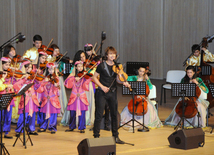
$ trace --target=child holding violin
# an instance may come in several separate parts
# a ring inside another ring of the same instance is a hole
[[[195,128],[196,127],[198,126],[198,117],[199,117],[199,127],[205,127],[206,125],[206,116],[207,114],[206,109],[208,108],[209,104],[209,102],[203,99],[199,96],[197,96],[197,97],[196,101],[192,100],[194,99],[192,98],[185,97],[185,102],[189,102],[185,108],[186,109],[188,108],[190,113],[188,115],[185,111],[185,116],[186,120],[184,122],[184,126],[187,127],[192,127],[192,124]],[[197,77],[196,76],[195,71],[195,67],[193,66],[188,66],[186,69],[186,74],[184,78],[182,78],[181,83],[194,83],[197,85],[196,88],[196,95],[198,91],[199,91],[198,95],[200,95],[201,91],[205,92],[203,93],[208,93],[209,91],[205,84],[204,83],[201,78]],[[164,125],[176,126],[180,120],[182,116],[182,98],[180,98],[176,104],[173,110],[169,116],[165,121]],[[198,111],[200,115],[201,116],[198,116]],[[188,106],[190,106],[190,110]],[[194,101],[193,103],[191,102]]]
[[[87,95],[87,99],[89,103],[89,104],[88,111],[87,109],[85,116],[86,114],[86,125],[93,125],[94,121],[95,102],[94,95],[94,87],[92,82],[90,82],[89,85],[89,90],[87,91],[85,91],[86,97]],[[83,50],[79,50],[75,55],[73,60],[73,64],[78,61],[82,61],[83,62],[83,66],[86,59],[86,55],[84,51]],[[62,120],[61,121],[62,124],[65,125],[69,122],[69,117],[70,119],[69,113],[66,111],[63,116]],[[75,76],[75,73],[76,69],[74,64],[74,67],[71,68],[71,72],[70,76]],[[84,70],[88,70],[85,68],[84,66]],[[88,73],[90,73],[91,70],[90,69]]]
[[[115,65],[114,61],[116,57],[117,52],[115,48],[111,46],[109,46],[105,51],[105,56],[106,60],[99,64],[92,78],[97,85],[98,85],[98,89],[96,91],[95,117],[94,126],[93,130],[94,134],[93,133],[94,138],[99,138],[100,134],[100,125],[102,118],[106,102],[109,106],[111,117],[112,136],[115,138],[116,143],[120,144],[124,144],[124,142],[119,139],[118,135],[119,135],[118,131],[117,112],[118,106],[117,95],[117,91],[116,80],[117,74],[113,71],[112,67]],[[123,83],[126,87],[130,87],[130,84],[127,82],[123,82]]]
[[[60,88],[59,83],[59,79],[56,73],[56,67],[54,63],[48,63],[47,66],[46,78],[43,82],[42,80],[40,87],[36,91],[42,94],[42,99],[40,113],[41,111],[44,115],[44,120],[42,120],[42,122],[38,131],[39,132],[45,132],[47,128],[52,133],[50,134],[55,134],[55,133],[57,130],[57,114],[61,113],[60,112],[60,107],[61,109],[59,98],[59,90]],[[48,124],[49,121],[49,126]]]
[[[38,81],[37,83],[34,77],[32,77],[32,72],[33,66],[31,62],[32,61],[26,61],[22,63],[22,64],[25,69],[25,71],[26,75],[24,77],[14,84],[14,88],[15,88],[17,92],[24,86],[22,85],[29,84],[35,82],[35,84],[25,92],[26,95],[25,100],[25,104],[24,102],[24,98],[25,97],[21,96],[21,100],[18,108],[19,108],[18,114],[20,115],[17,124],[17,128],[15,129],[16,133],[16,136],[19,136],[19,134],[23,126],[23,110],[25,105],[25,114],[26,124],[29,124],[29,134],[34,135],[38,135],[37,131],[36,133],[35,130],[35,115],[37,111],[38,113],[39,102],[37,98],[37,95],[36,90],[39,86]]]
[[[54,49],[53,50],[52,55],[52,59],[48,59],[49,64],[51,62],[55,64],[57,68],[56,69],[58,75],[60,88],[59,93],[60,94],[59,97],[60,102],[61,106],[61,116],[65,113],[67,104],[68,102],[66,93],[65,89],[63,76],[62,71],[63,73],[63,68],[65,61],[64,63],[64,58],[61,59],[62,55],[60,53],[60,49],[59,48],[56,44],[52,44],[50,48]],[[70,63],[68,62],[70,61],[66,62],[66,63]],[[60,56],[58,55],[60,54]]]
[[[7,72],[9,68],[11,63],[11,59],[7,57],[2,57],[0,63],[0,70],[2,74],[1,73],[0,86],[0,94],[14,93],[13,86],[13,85],[16,81],[16,79],[10,76],[9,78]],[[11,125],[12,109],[15,105],[14,101],[15,97],[11,102],[7,109],[3,109],[2,111],[3,115],[2,113],[3,118],[2,119],[4,123],[3,126],[3,132],[5,132],[4,138],[12,139],[13,137],[8,135],[8,134],[10,131]],[[0,116],[1,117],[1,113]],[[1,123],[0,126],[1,127]],[[1,118],[0,119],[1,121]],[[1,128],[0,129],[1,131]]]
[[[11,58],[11,67],[14,69],[20,69],[20,62],[22,62],[21,60],[21,56],[16,54],[16,52],[15,48],[11,45],[7,45],[4,49],[3,57],[4,55],[4,57],[8,57]],[[13,123],[17,123],[17,120],[19,116],[18,113],[18,107],[21,97],[17,96],[15,101],[15,106],[13,107],[12,114],[12,121]]]
[[[143,112],[142,109],[143,109],[141,105],[142,105],[142,99],[143,99],[145,107],[147,107],[143,110],[145,110],[145,114],[143,115],[143,113],[136,113],[135,116],[134,116],[137,121],[143,123],[143,118],[144,116],[144,125],[150,128],[155,128],[163,126],[158,116],[157,111],[155,107],[148,97],[149,94],[145,95],[147,96],[137,95],[134,97],[136,98],[134,99],[139,100],[139,104],[135,108],[140,110],[141,108],[141,112]],[[153,86],[147,74],[147,70],[145,66],[141,66],[138,70],[138,75],[130,76],[129,75],[127,81],[145,81],[148,86],[147,88],[146,86],[148,93],[153,87]],[[122,125],[132,119],[133,102],[132,99],[126,107],[125,107],[121,113],[121,125]],[[135,125],[137,128],[139,124],[137,123]],[[131,124],[130,124],[128,125],[133,125]]]
[[[86,127],[86,120],[85,113],[88,109],[89,104],[85,91],[88,91],[89,89],[89,83],[91,80],[91,78],[87,79],[84,79],[86,78],[82,76],[80,77],[77,76],[78,73],[83,71],[84,70],[83,63],[82,61],[76,61],[75,64],[75,76],[71,75],[69,75],[67,79],[65,81],[65,87],[69,88],[70,90],[72,87],[72,90],[69,101],[67,106],[67,110],[70,111],[70,120],[69,129],[65,131],[67,132],[72,131],[76,128],[76,117],[78,117],[78,130],[80,130],[80,133],[84,133],[85,132],[84,130]]]

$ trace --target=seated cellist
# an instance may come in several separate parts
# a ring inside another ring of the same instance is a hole
[[[145,115],[135,115],[135,119],[139,122],[141,123],[143,122],[143,118],[144,116],[145,126],[146,126],[150,128],[155,128],[163,126],[158,116],[157,111],[155,107],[148,97],[145,98],[145,99],[147,102],[147,113],[146,111]],[[147,84],[150,90],[151,88],[152,90],[153,86],[147,74],[146,73],[146,67],[143,66],[138,69],[138,75],[134,76],[129,76],[127,80],[128,81],[146,81],[146,85]],[[126,106],[121,113],[121,125],[122,125],[127,122],[132,118],[132,110],[131,112],[128,108],[128,106]],[[140,127],[138,123],[135,124],[136,128],[139,126]],[[140,98],[140,96],[137,96],[137,98]],[[131,125],[133,124],[128,124]]]
[[[181,83],[195,83],[200,89],[202,91],[206,93],[210,92],[204,83],[201,78],[197,77],[196,76],[195,71],[195,67],[193,66],[188,66],[186,69],[186,73],[185,77],[181,80]],[[206,110],[209,105],[209,102],[203,99],[199,97],[196,101],[196,104],[195,104],[200,115],[199,117],[199,127],[205,127],[206,125],[206,114],[207,114]],[[181,119],[177,113],[176,112],[176,108],[178,104],[182,99],[180,98],[175,106],[173,110],[169,116],[165,121],[165,125],[176,126],[180,120]],[[195,128],[196,127],[198,126],[198,114],[194,114],[196,115],[191,118],[186,118],[186,120],[184,122],[184,126],[187,127],[192,127],[192,124]],[[185,100],[192,100],[189,98],[185,97]],[[192,108],[196,109],[195,107]]]

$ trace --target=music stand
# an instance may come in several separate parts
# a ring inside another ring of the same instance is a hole
[[[149,66],[149,62],[127,62],[126,65],[126,72],[129,76],[132,75],[138,75],[138,73],[137,72],[140,67],[144,66],[145,67]]]
[[[134,97],[136,95],[146,95],[146,82],[144,81],[129,81],[130,86],[131,84],[132,91],[128,90],[130,89],[128,88],[123,85],[122,92],[123,95],[132,95],[133,103],[133,107],[134,107]],[[118,128],[122,127],[130,122],[132,122],[133,132],[134,134],[134,122],[136,122],[142,126],[143,126],[143,129],[139,129],[142,130],[144,132],[145,132],[149,131],[148,126],[147,128],[144,124],[144,115],[143,118],[143,124],[142,124],[135,119],[134,116],[135,115],[134,110],[135,109],[133,108],[132,115],[132,119],[131,119],[127,122],[125,123],[121,126]],[[144,104],[143,105],[143,115],[144,113]],[[142,99],[142,103],[144,103],[144,102]]]
[[[184,118],[194,129],[194,126],[187,120],[186,120],[184,115],[185,107],[184,97],[195,97],[196,95],[196,84],[194,83],[173,83],[172,86],[171,93],[172,97],[182,97],[182,117],[181,119],[174,129],[177,129],[182,122],[182,129],[184,129]],[[198,116],[198,127],[199,125],[199,115]],[[197,107],[195,105],[195,107],[197,110],[198,111]],[[197,113],[199,114],[199,112]]]
[[[33,144],[28,131],[26,127],[25,120],[25,99],[26,95],[25,92],[33,85],[35,84],[33,83],[29,83],[31,84],[27,84],[23,85],[23,86],[20,90],[16,96],[18,96],[23,95],[24,97],[24,102],[23,117],[23,123],[21,123],[21,125],[23,124],[23,126],[18,135],[17,136],[17,137],[13,145],[13,147],[14,147],[18,139],[21,139],[19,140],[23,143],[23,147],[24,145],[26,150],[26,143],[28,139],[29,139],[31,143],[32,147],[33,145]],[[23,130],[23,142],[22,139],[20,137],[20,135]],[[28,136],[28,138],[26,141],[25,132],[25,130]]]
[[[9,153],[5,146],[4,145],[2,138],[3,138],[3,126],[4,124],[2,116],[3,109],[7,109],[7,108],[10,104],[14,96],[14,93],[9,93],[5,94],[0,94],[0,103],[1,119],[1,141],[0,143],[1,147],[1,151],[0,155],[2,155],[2,151],[3,151],[5,155],[6,153],[9,154]]]

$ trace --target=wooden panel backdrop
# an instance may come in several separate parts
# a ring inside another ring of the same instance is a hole
[[[54,43],[58,44],[62,53],[69,51],[68,55],[72,58],[77,50],[83,49],[85,43],[93,43],[98,42],[100,45],[101,32],[106,30],[107,38],[103,46],[103,52],[106,47],[110,45],[116,47],[120,56],[119,62],[123,63],[127,61],[149,61],[152,72],[151,78],[164,78],[168,70],[173,69],[184,69],[182,64],[185,59],[191,52],[190,47],[195,43],[199,43],[204,36],[214,34],[214,23],[213,19],[214,15],[214,0],[181,0],[177,1],[173,0],[104,0],[91,0],[87,1],[83,0],[31,0],[0,0],[0,9],[1,13],[0,18],[1,30],[0,45],[1,45],[19,32],[21,32],[26,35],[26,40],[22,43],[16,44],[17,53],[21,55],[32,46],[32,39],[35,34],[40,34],[43,38],[43,42],[46,46],[53,37]],[[210,51],[214,53],[214,42],[209,45]]]

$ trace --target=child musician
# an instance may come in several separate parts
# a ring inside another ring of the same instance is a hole
[[[161,127],[162,125],[162,124],[158,116],[157,111],[155,107],[148,97],[145,98],[145,99],[147,102],[147,113],[144,113],[146,114],[142,116],[136,115],[135,114],[135,118],[138,122],[142,122],[144,116],[145,126],[152,128]],[[127,80],[128,81],[145,81],[147,85],[148,85],[150,90],[154,87],[153,86],[147,74],[146,73],[146,68],[143,66],[138,69],[138,75],[136,76],[129,76]],[[121,113],[121,124],[123,124],[127,122],[132,119],[132,113],[133,112],[129,111],[128,106],[126,106]],[[139,97],[140,99],[140,95],[136,97]],[[136,125],[139,125],[137,122]]]
[[[40,112],[44,113],[45,117],[45,120],[43,120],[39,130],[37,131],[40,132],[45,132],[47,128],[51,131],[51,134],[55,134],[55,133],[57,130],[57,114],[61,113],[60,112],[60,107],[61,109],[59,98],[58,99],[59,93],[59,79],[57,75],[56,74],[56,66],[53,64],[55,63],[48,63],[47,66],[48,69],[46,73],[47,75],[47,76],[44,82],[42,82],[40,86],[37,90],[37,92],[42,93],[42,99],[41,108]],[[49,126],[48,123],[48,121],[49,122]],[[50,120],[50,123],[49,121]]]
[[[14,46],[13,48],[13,46],[9,44],[10,45],[7,45],[4,49],[3,57],[4,55],[4,57],[8,57],[12,59],[11,63],[11,67],[15,67],[14,68],[20,69],[20,62],[16,60],[15,62],[13,59],[14,58],[16,58],[20,56],[21,55],[17,55],[16,53],[16,50]],[[21,98],[22,97],[19,96],[15,97],[15,102],[14,100],[15,106],[13,107],[12,114],[12,121],[13,123],[17,123],[18,117],[19,117],[18,112],[18,106]]]
[[[65,83],[64,83],[66,87],[72,89],[71,95],[68,103],[67,110],[71,111],[70,112],[70,120],[69,129],[65,131],[67,132],[72,131],[76,128],[76,116],[78,116],[78,122],[79,120],[78,126],[78,130],[80,130],[80,133],[84,133],[85,132],[84,130],[86,127],[86,122],[85,113],[88,109],[89,104],[85,92],[89,90],[89,83],[91,80],[91,78],[87,79],[78,77],[77,74],[83,71],[83,62],[81,61],[76,61],[75,64],[75,76],[70,75],[65,81]]]
[[[4,71],[7,71],[9,69],[11,61],[11,59],[7,57],[2,57],[1,59],[0,66],[0,70],[4,72],[6,74],[2,74],[2,78],[0,80],[0,94],[14,93],[13,92],[13,84],[14,84],[16,80],[12,77],[8,78],[5,76],[7,76],[7,72]],[[10,131],[11,124],[12,110],[13,106],[15,106],[14,101],[14,99],[13,99],[7,109],[4,109],[2,112],[2,117],[3,115],[2,121],[4,122],[3,127],[3,132],[5,132],[4,138],[12,139],[13,137],[8,135],[8,134]],[[1,129],[1,123],[0,125],[0,131]],[[0,117],[1,117],[1,113],[0,112]],[[1,118],[0,119],[1,121]]]
[[[38,56],[39,55],[38,50],[42,45],[42,37],[39,35],[35,35],[33,38],[33,47],[28,50],[24,53],[23,58],[30,58],[31,62],[32,60],[34,65],[34,61],[37,62]]]
[[[195,70],[194,66],[188,66],[186,69],[186,73],[185,77],[181,80],[181,83],[195,83],[200,89],[202,91],[206,93],[210,92],[200,77],[196,77]],[[207,115],[206,109],[208,108],[209,104],[209,102],[203,99],[199,97],[196,101],[196,104],[195,104],[200,115],[199,119],[199,127],[205,127],[206,125],[206,113]],[[176,126],[181,119],[177,113],[176,112],[176,108],[179,102],[180,100],[181,102],[181,98],[180,98],[175,106],[173,110],[169,116],[165,121],[165,125]],[[184,126],[187,127],[192,127],[192,124],[195,128],[196,127],[198,126],[198,114],[197,114],[191,118],[187,118],[184,122]],[[185,100],[191,100],[193,99],[189,98],[185,97]],[[194,109],[195,109],[194,105],[193,108]]]
[[[18,114],[20,114],[17,124],[17,128],[15,129],[16,133],[16,136],[19,136],[19,132],[20,132],[23,126],[23,111],[25,105],[25,114],[26,124],[29,124],[29,134],[34,135],[38,135],[37,131],[36,133],[35,130],[35,114],[38,110],[39,105],[40,106],[38,101],[37,96],[35,89],[39,87],[37,86],[39,85],[35,84],[25,92],[26,95],[24,104],[24,97],[22,96],[20,101]],[[17,92],[21,89],[24,84],[29,84],[35,81],[34,80],[34,79],[29,78],[30,76],[30,74],[29,74],[32,70],[33,67],[32,66],[31,61],[26,61],[21,64],[25,67],[26,76],[14,84],[14,88],[18,91]]]

